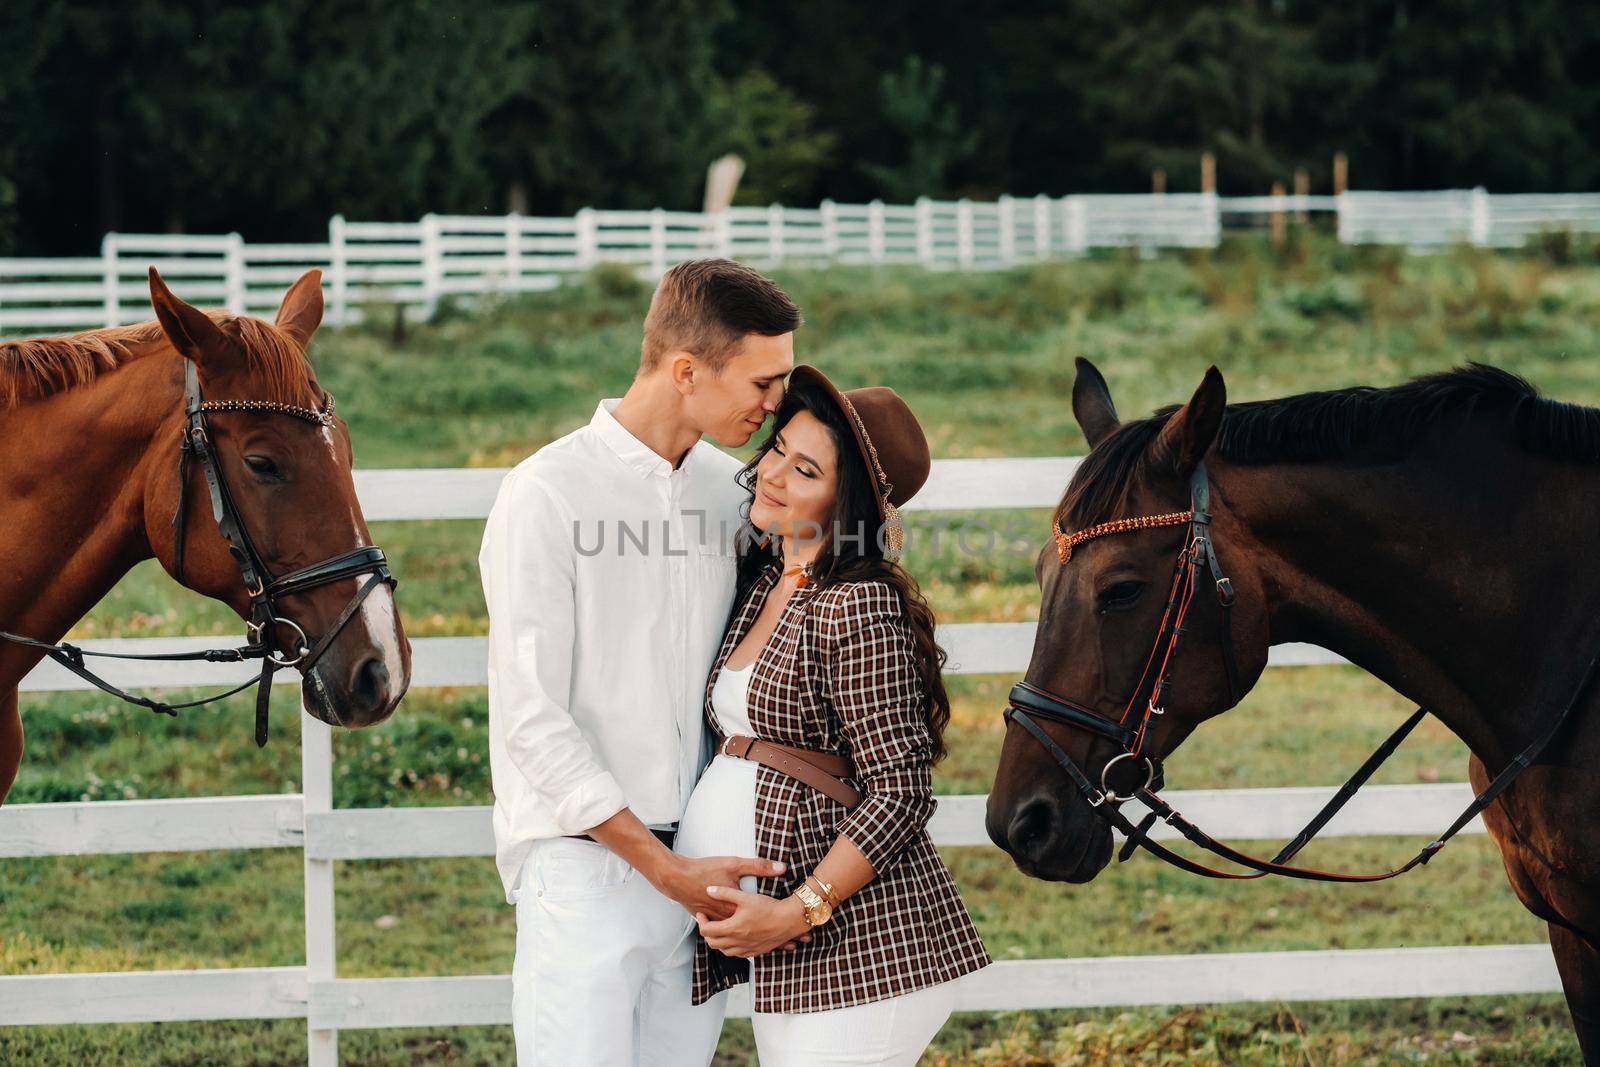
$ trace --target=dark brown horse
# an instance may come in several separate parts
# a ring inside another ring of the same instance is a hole
[[[1528,909],[1546,921],[1581,1046],[1589,1062],[1600,1059],[1600,693],[1584,683],[1600,634],[1600,410],[1540,398],[1523,379],[1480,365],[1384,389],[1354,388],[1227,407],[1222,376],[1212,367],[1188,404],[1123,424],[1098,370],[1080,359],[1072,408],[1091,447],[1054,514],[1066,535],[1109,520],[1175,513],[1191,507],[1191,476],[1202,461],[1210,488],[1211,540],[1233,590],[1230,623],[1219,597],[1200,590],[1173,661],[1162,715],[1152,717],[1145,751],[1165,759],[1204,721],[1227,710],[1259,677],[1273,643],[1309,642],[1331,649],[1375,675],[1447,724],[1470,747],[1469,776],[1479,791],[1527,746],[1567,703],[1574,709],[1548,747],[1483,813],[1515,891]],[[1175,556],[1189,534],[1180,523],[1121,531],[1075,544],[1067,556],[1050,542],[1037,558],[1041,619],[1025,682],[1112,720],[1129,705],[1163,616]],[[1027,875],[1085,883],[1108,864],[1112,829],[1051,753],[1012,716],[987,810],[987,831]],[[1095,783],[1119,747],[1105,736],[1064,722],[1042,721],[1043,731]],[[1229,684],[1224,628],[1235,646],[1237,689]]]
[[[353,451],[344,422],[333,415],[304,351],[324,312],[319,271],[310,271],[289,289],[274,322],[193,308],[177,298],[152,270],[151,293],[157,321],[66,336],[0,343],[0,630],[47,642],[58,641],[136,562],[154,556],[183,584],[250,617],[251,598],[213,514],[201,462],[178,462],[186,430],[186,369],[193,365],[208,409],[210,446],[238,519],[270,577],[278,576],[373,545],[353,488]],[[341,629],[341,615],[362,583],[357,576],[286,591],[282,611],[313,643],[326,631],[332,637],[303,678],[304,705],[328,723],[357,728],[389,717],[409,683],[410,651],[389,587],[375,584]],[[22,757],[24,737],[17,696],[18,682],[44,655],[36,648],[0,639],[0,801],[8,794]],[[174,527],[181,491],[187,499],[181,530]],[[174,562],[180,533],[183,546],[181,576]],[[278,643],[290,648],[299,637],[279,634]]]

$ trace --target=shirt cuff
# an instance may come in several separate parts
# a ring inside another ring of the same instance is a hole
[[[587,780],[564,799],[555,809],[555,817],[558,827],[563,834],[572,835],[581,834],[610,818],[626,806],[625,797],[619,785],[610,773],[602,771]]]

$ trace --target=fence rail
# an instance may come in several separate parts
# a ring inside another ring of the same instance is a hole
[[[680,260],[705,255],[729,256],[768,266],[828,263],[918,264],[937,269],[991,269],[1111,247],[1213,247],[1219,241],[1224,217],[1332,211],[1341,241],[1429,248],[1459,242],[1498,247],[1516,246],[1544,231],[1600,232],[1600,194],[1491,195],[1478,189],[1428,192],[1351,192],[1336,196],[1263,196],[1224,198],[1209,193],[1003,198],[993,202],[920,200],[911,205],[822,203],[818,208],[734,207],[711,216],[694,212],[581,210],[571,217],[429,215],[413,223],[330,221],[326,243],[248,244],[238,235],[106,234],[98,258],[0,258],[0,335],[120,325],[150,318],[145,273],[154,263],[187,300],[257,315],[273,311],[286,285],[309,267],[324,269],[331,323],[350,322],[369,304],[404,306],[430,315],[443,299],[547,290],[603,261],[628,264],[653,277]]]
[[[0,858],[260,848],[299,848],[304,856],[306,961],[304,966],[0,977],[0,1025],[288,1018],[307,1019],[309,1064],[335,1065],[339,1029],[502,1024],[510,1022],[510,980],[504,975],[338,978],[333,874],[335,861],[493,855],[494,843],[488,807],[334,809],[331,730],[302,712],[302,793],[0,806]],[[1547,944],[1002,961],[962,980],[959,1010],[1534,993],[1561,988]],[[1054,505],[1076,457],[938,460],[911,511],[1037,508]],[[483,518],[505,470],[359,470],[355,480],[365,515],[372,520]],[[1225,837],[1244,840],[1288,837],[1312,816],[1333,788],[1189,790],[1172,794],[1180,809]],[[1323,831],[1330,836],[1431,835],[1467,803],[1471,787],[1455,784],[1368,787]],[[1026,666],[1034,627],[1032,623],[968,623],[940,627],[954,673],[1020,673]],[[476,637],[414,639],[413,687],[485,685],[486,640]],[[236,680],[226,664],[108,661],[107,677],[126,688],[207,685]],[[987,846],[983,795],[942,796],[929,829],[940,846]],[[84,691],[89,683],[47,661],[23,680],[27,691]],[[146,638],[81,643],[85,646],[149,652],[206,646],[213,638]],[[1336,656],[1309,646],[1274,647],[1272,665],[1340,662]],[[749,1014],[749,990],[744,987],[730,1001],[731,1015]],[[1151,836],[1170,839],[1170,828],[1161,825]]]

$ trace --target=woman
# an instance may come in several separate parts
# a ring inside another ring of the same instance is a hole
[[[785,874],[707,890],[735,904],[731,917],[699,921],[692,1003],[753,978],[754,1034],[762,1064],[913,1064],[953,1010],[958,978],[991,962],[925,827],[933,809],[930,766],[945,754],[942,735],[950,714],[931,612],[908,574],[895,561],[904,538],[897,511],[924,483],[931,463],[925,437],[905,402],[885,386],[840,393],[817,369],[796,366],[770,436],[739,478],[753,493],[747,517],[760,539],[743,545],[733,617],[708,679],[705,712],[719,750],[694,790],[674,846],[686,856],[753,855],[786,863]]]

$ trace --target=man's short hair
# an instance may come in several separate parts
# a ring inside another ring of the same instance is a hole
[[[640,373],[653,371],[667,352],[683,349],[702,359],[718,374],[748,333],[776,336],[796,330],[803,321],[797,305],[773,282],[747,266],[722,257],[686,261],[666,270],[655,291],[644,324]]]

